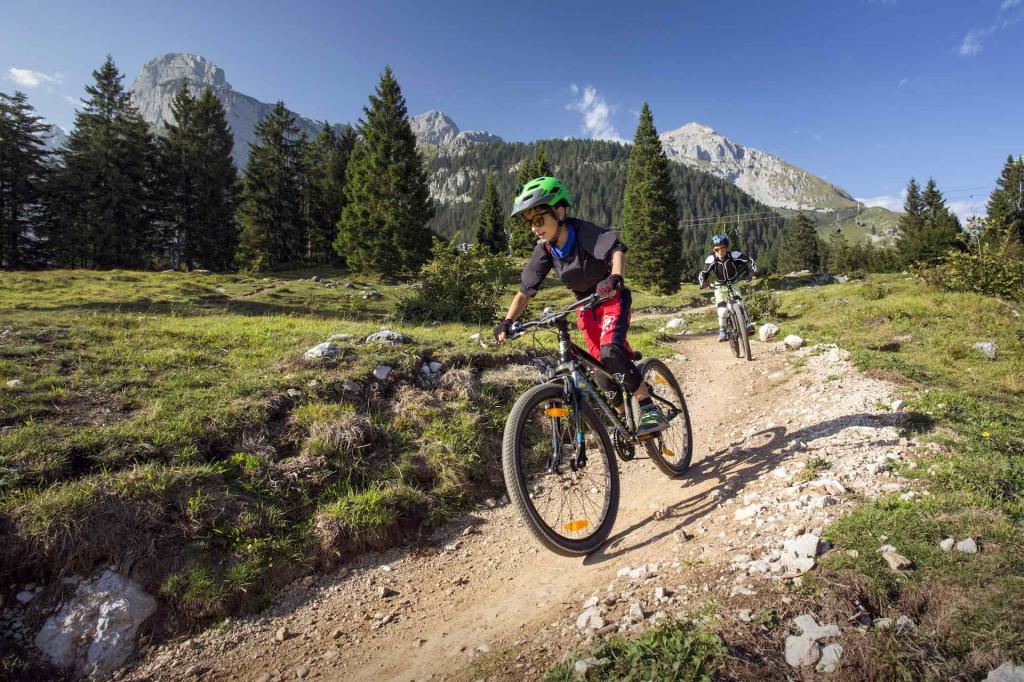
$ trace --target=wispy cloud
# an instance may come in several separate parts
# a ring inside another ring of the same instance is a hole
[[[61,96],[65,101],[73,105],[77,106],[81,104],[81,100],[77,98],[70,95],[65,94]]]
[[[1024,11],[1008,18],[1001,19],[986,28],[969,30],[962,40],[957,52],[962,57],[968,57],[976,55],[984,49],[984,41],[994,34],[1024,19]],[[1022,0],[1004,0],[1000,7],[1001,11],[1013,8],[1021,4]]]
[[[52,74],[48,74],[34,70],[11,67],[7,73],[7,79],[21,86],[29,88],[33,88],[46,83],[61,83],[64,79],[64,75],[59,72]]]
[[[896,92],[900,92],[909,82],[909,78],[903,78],[899,80],[899,81],[896,87]]]
[[[855,200],[869,207],[881,207],[893,211],[902,212],[906,194],[906,190],[903,190],[900,195],[882,195],[873,197],[859,198]]]
[[[947,206],[949,210],[958,216],[962,223],[966,224],[967,220],[975,216],[986,214],[986,200],[970,200],[952,201],[947,202]]]
[[[611,121],[611,117],[614,112],[614,107],[608,104],[593,86],[585,86],[581,88],[574,84],[569,87],[574,96],[579,97],[565,107],[569,110],[576,111],[582,114],[582,130],[592,139],[625,142]]]

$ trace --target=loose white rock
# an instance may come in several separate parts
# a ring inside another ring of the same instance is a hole
[[[678,317],[670,319],[666,324],[664,328],[671,330],[675,330],[681,327],[685,326],[685,319]]]
[[[901,399],[896,399],[891,404],[891,408],[892,412],[902,412],[906,406],[906,402]]]
[[[304,354],[304,359],[324,359],[336,357],[340,351],[339,347],[329,341],[317,345],[307,350]]]
[[[779,329],[775,324],[767,323],[759,327],[758,336],[761,341],[766,342],[776,337],[779,333]]]
[[[93,580],[81,583],[71,598],[63,604],[57,613],[48,618],[34,640],[36,647],[42,651],[53,664],[61,668],[72,669],[81,677],[107,677],[120,667],[132,653],[138,628],[154,613],[157,607],[155,599],[146,593],[133,581],[107,569]]]
[[[835,672],[843,653],[843,647],[837,643],[833,643],[824,647],[821,652],[821,658],[816,667],[816,671],[823,673],[830,673]]]
[[[981,352],[990,360],[997,360],[997,344],[992,341],[987,341],[975,343],[973,347]]]
[[[385,365],[381,365],[374,369],[373,375],[375,379],[382,382],[386,380],[390,374],[393,369],[389,366]]]
[[[998,667],[990,671],[983,682],[1024,682],[1024,666],[1019,666],[1010,661],[1007,661]]]
[[[6,382],[6,388],[16,388],[20,387],[24,385],[23,381],[19,379],[11,379]]]
[[[787,663],[792,667],[797,668],[806,667],[816,664],[821,655],[821,649],[818,643],[813,639],[802,636],[790,636],[786,638],[785,649],[785,658]]]
[[[762,506],[758,504],[753,504],[739,509],[733,514],[736,521],[746,521],[752,519],[760,513]]]
[[[978,547],[976,542],[973,538],[969,537],[957,543],[956,544],[956,549],[962,553],[973,554],[978,553]]]
[[[366,337],[363,343],[382,343],[388,345],[395,346],[407,343],[409,339],[404,335],[389,329],[383,329]]]
[[[790,349],[795,349],[799,348],[803,346],[805,342],[800,336],[793,334],[786,336],[783,342],[786,347]]]
[[[882,557],[893,571],[898,571],[909,570],[913,565],[912,560],[902,555],[892,551],[883,551],[881,553]]]
[[[956,540],[953,538],[946,538],[939,543],[939,547],[946,552],[950,551],[954,546],[956,544]]]
[[[801,635],[817,641],[829,637],[837,637],[841,634],[838,626],[834,624],[826,625],[819,625],[813,615],[809,614],[803,614],[794,619],[794,625],[800,629]]]

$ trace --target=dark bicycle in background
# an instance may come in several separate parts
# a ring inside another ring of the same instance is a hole
[[[514,404],[505,426],[502,456],[504,478],[508,496],[534,535],[551,551],[572,557],[593,552],[608,538],[618,513],[619,483],[616,455],[626,462],[634,458],[639,445],[662,472],[671,477],[679,477],[689,469],[692,456],[692,431],[684,396],[671,370],[661,360],[635,357],[642,379],[670,425],[666,430],[649,436],[637,437],[639,407],[636,400],[601,362],[570,340],[567,317],[575,311],[591,309],[603,300],[592,294],[560,311],[548,313],[536,320],[513,325],[508,336],[510,340],[535,330],[554,329],[558,338],[558,363],[546,365],[544,382],[524,392]],[[620,414],[609,402],[593,380],[597,374],[610,378],[623,390],[625,412]]]

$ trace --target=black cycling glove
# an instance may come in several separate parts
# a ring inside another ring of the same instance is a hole
[[[504,333],[508,338],[513,321],[509,319],[505,319],[497,324],[494,329],[493,334],[496,341],[499,340],[499,334]]]

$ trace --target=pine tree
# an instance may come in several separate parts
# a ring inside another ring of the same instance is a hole
[[[801,212],[788,224],[782,244],[782,248],[779,258],[779,271],[797,271],[808,270],[814,273],[819,272],[823,264],[821,243],[818,237],[814,223],[807,215]]]
[[[154,265],[158,262],[160,244],[154,229],[158,195],[156,190],[157,146],[146,124],[132,105],[122,85],[123,78],[109,55],[104,64],[93,73],[94,83],[86,88],[88,97],[75,117],[75,127],[61,153],[61,167],[55,176],[50,201],[52,212],[48,219],[48,249],[59,265],[82,267],[122,267],[137,268]]]
[[[519,194],[524,186],[530,181],[539,177],[548,177],[554,174],[553,168],[548,160],[543,146],[538,145],[535,150],[533,158],[524,158],[517,169],[515,195]],[[530,228],[525,226],[520,218],[507,217],[506,222],[506,231],[509,236],[510,250],[512,255],[520,257],[529,257],[538,241]]]
[[[962,248],[962,237],[963,233],[958,218],[949,211],[933,179],[929,179],[923,194],[913,177],[908,184],[904,208],[904,214],[900,219],[898,226],[897,246],[903,263],[908,264],[916,262],[935,263],[947,254],[950,249]]]
[[[236,260],[241,267],[274,269],[300,262],[305,254],[306,236],[306,224],[302,209],[300,135],[293,116],[282,103],[278,102],[267,117],[256,126],[257,143],[252,144],[245,175],[240,214],[242,228]]]
[[[173,120],[168,123],[163,143],[164,207],[169,261],[174,266],[183,265],[190,269],[199,267],[224,271],[231,267],[238,239],[238,230],[235,216],[238,200],[238,178],[232,155],[232,138],[223,107],[210,88],[205,88],[198,98],[194,97],[186,82],[175,95],[172,104]]]
[[[679,225],[679,211],[673,191],[669,162],[661,146],[649,107],[646,101],[642,108],[629,159],[629,166],[623,206],[622,238],[629,248],[629,278],[644,287],[652,287],[663,293],[671,293],[679,289],[682,271],[681,248],[681,231]]]
[[[905,263],[914,262],[916,254],[921,252],[924,239],[923,234],[925,226],[925,221],[924,217],[925,207],[919,186],[914,178],[911,178],[907,187],[903,215],[900,216],[898,224],[897,247]]]
[[[389,65],[381,76],[375,94],[371,95],[358,129],[360,140],[348,164],[345,186],[346,204],[342,210],[334,245],[337,252],[344,255],[350,268],[379,273],[386,276],[414,274],[429,257],[433,236],[427,224],[434,214],[424,163],[416,147],[416,140],[407,118],[407,106]]]
[[[489,251],[494,254],[502,254],[506,252],[508,247],[508,239],[505,230],[505,215],[497,191],[493,173],[488,173],[485,188],[484,196],[481,207],[476,238],[477,243],[486,246]]]
[[[1024,156],[1014,160],[1011,154],[1007,159],[999,178],[987,204],[987,215],[993,240],[1000,241],[1008,237],[1024,244],[1024,172]]]
[[[309,227],[307,251],[307,261],[311,264],[325,264],[338,259],[333,247],[337,232],[337,224],[345,204],[344,186],[346,169],[349,157],[356,141],[355,133],[351,126],[344,126],[340,135],[326,121],[317,136],[304,150],[304,166],[308,179],[306,183]]]
[[[37,263],[40,257],[39,253],[34,253],[43,212],[43,191],[48,170],[48,155],[42,135],[47,129],[22,92],[15,92],[13,96],[0,92],[0,267],[16,268]]]

